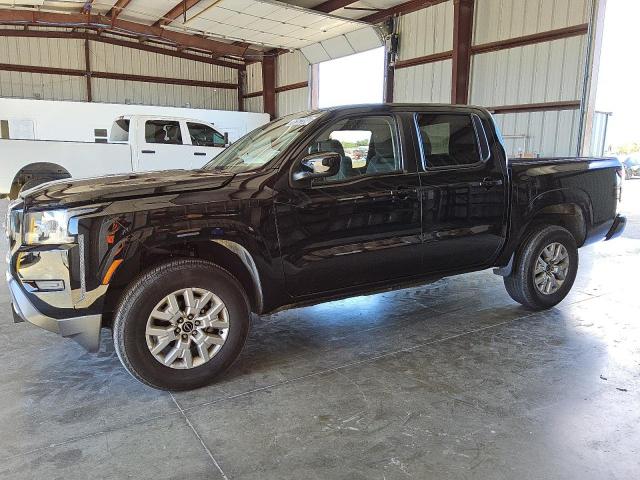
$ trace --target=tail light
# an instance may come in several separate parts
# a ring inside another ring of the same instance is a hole
[[[622,166],[620,166],[616,168],[616,194],[617,202],[619,203],[621,202],[622,190],[623,181],[624,175],[624,170]]]

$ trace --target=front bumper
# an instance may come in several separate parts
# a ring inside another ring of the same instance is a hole
[[[609,240],[617,237],[621,235],[625,229],[627,220],[625,216],[617,214],[611,227],[605,237],[605,240]]]
[[[89,351],[94,352],[98,351],[100,341],[101,315],[90,315],[59,319],[52,318],[40,312],[28,298],[17,281],[7,273],[7,279],[12,300],[12,304],[14,313],[14,318],[31,323],[44,329],[68,338],[73,339]]]

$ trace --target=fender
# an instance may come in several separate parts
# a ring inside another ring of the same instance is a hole
[[[194,214],[172,215],[173,207],[154,212],[155,219],[149,219],[146,213],[141,212],[102,217],[99,226],[93,226],[91,230],[104,238],[92,237],[91,243],[103,245],[106,251],[102,258],[94,260],[96,267],[90,269],[98,273],[93,281],[97,283],[107,283],[116,290],[123,287],[142,271],[159,262],[174,256],[196,256],[214,261],[224,268],[232,270],[239,265],[224,256],[223,251],[227,252],[242,265],[242,271],[233,272],[244,286],[252,301],[252,310],[261,313],[269,301],[265,301],[265,296],[271,298],[270,291],[277,292],[282,282],[282,270],[274,264],[268,242],[254,229],[239,218],[226,218],[218,212],[210,215]],[[270,286],[265,293],[265,284]]]
[[[561,214],[561,208],[573,205],[579,208],[585,225],[584,236],[586,240],[593,225],[593,210],[589,195],[582,189],[575,187],[558,188],[544,192],[528,200],[529,191],[525,188],[527,184],[525,182],[515,194],[514,204],[512,208],[511,224],[507,242],[496,260],[495,265],[498,269],[495,273],[499,275],[508,275],[510,272],[514,254],[525,232],[541,214]],[[544,209],[552,209],[547,213]]]

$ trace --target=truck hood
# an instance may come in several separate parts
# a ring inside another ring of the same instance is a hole
[[[212,172],[201,170],[166,170],[161,171],[114,175],[80,179],[65,179],[47,183],[22,192],[20,196],[24,201],[26,207],[50,208],[60,206],[87,205],[132,198],[137,198],[154,195],[179,194],[199,190],[215,189],[223,187],[235,176],[231,173]]]

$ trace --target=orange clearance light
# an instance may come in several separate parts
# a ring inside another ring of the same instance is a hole
[[[118,268],[123,261],[122,259],[117,259],[112,262],[112,263],[108,269],[103,279],[102,284],[105,285],[109,284],[110,281],[117,268]]]

